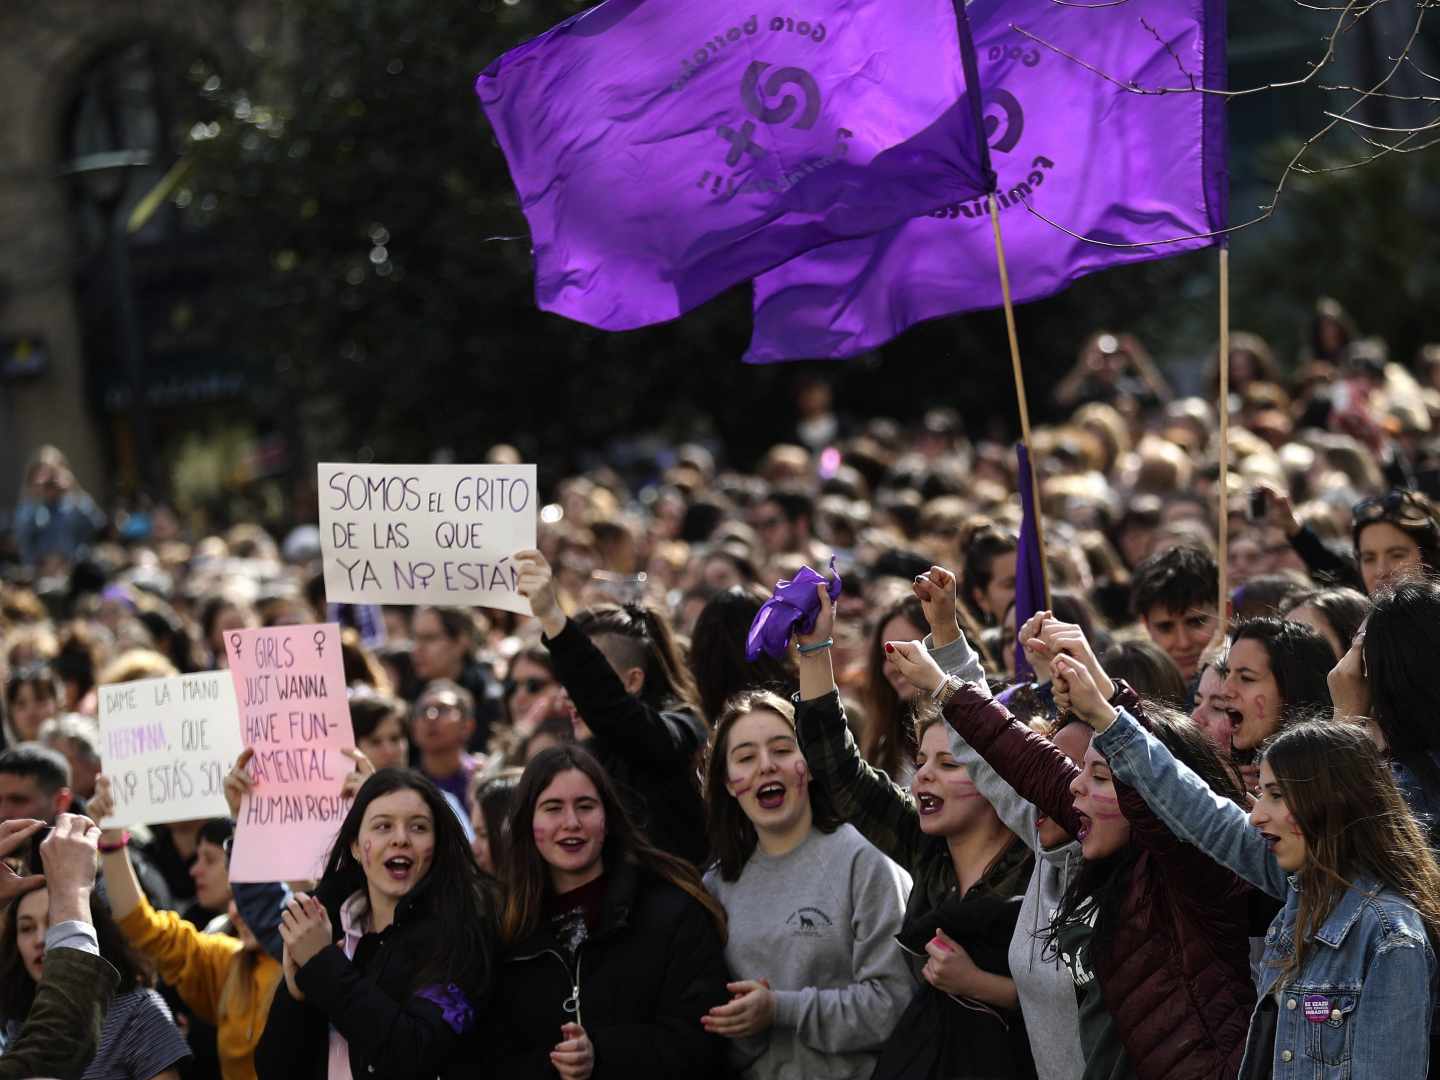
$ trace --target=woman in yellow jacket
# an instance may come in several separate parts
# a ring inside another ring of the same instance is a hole
[[[219,1062],[224,1080],[255,1080],[254,1052],[263,1032],[274,992],[282,974],[280,961],[261,944],[262,937],[279,952],[278,923],[289,893],[282,884],[236,885],[228,916],[240,937],[199,931],[173,911],[155,911],[143,894],[128,856],[129,835],[123,830],[105,830],[100,838],[101,863],[111,910],[130,943],[154,962],[159,974],[201,1020],[216,1026]],[[251,788],[245,768],[254,751],[246,750],[225,780],[226,795],[234,817],[242,794]],[[114,809],[109,779],[98,777],[96,793],[88,806],[95,820],[103,820]],[[359,768],[347,776],[345,795],[373,770],[361,753],[351,752]]]

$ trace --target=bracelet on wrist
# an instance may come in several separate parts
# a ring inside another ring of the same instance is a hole
[[[120,836],[117,840],[108,843],[103,841],[98,843],[98,851],[103,854],[107,854],[120,851],[128,847],[131,841],[131,835],[128,830],[122,830]]]
[[[833,638],[827,638],[826,640],[807,645],[803,644],[797,646],[798,653],[803,656],[815,653],[831,648],[834,645]]]

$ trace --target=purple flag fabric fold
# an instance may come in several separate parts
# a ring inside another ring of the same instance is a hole
[[[966,92],[976,67],[965,13],[949,0],[913,0],[899,14],[890,0],[800,0],[779,14],[701,0],[608,0],[499,57],[476,79],[476,92],[500,142],[532,233],[538,306],[603,329],[623,330],[672,319],[723,291],[818,245],[869,234],[989,189],[991,179],[978,98]]]
[[[1022,28],[1124,83],[1145,87],[1224,88],[1225,31],[1223,0],[1130,0],[1111,6],[1067,6],[1048,0],[974,0],[969,10],[1012,289],[1016,303],[1040,299],[1099,269],[1165,257],[1217,243],[1209,237],[1140,248],[1105,248],[1069,236],[1027,212],[1025,204],[1076,233],[1113,244],[1147,243],[1224,228],[1228,215],[1224,101],[1216,95],[1189,92],[1154,95],[1133,94],[1018,32]],[[988,206],[976,197],[867,237],[835,243],[801,256],[755,280],[755,329],[746,361],[764,362],[811,357],[849,357],[877,347],[922,320],[1002,305]]]
[[[832,603],[838,599],[842,590],[842,581],[835,569],[835,557],[829,563],[830,580],[804,565],[792,580],[780,580],[776,586],[772,598],[764,603],[753,621],[747,637],[746,650],[747,661],[754,662],[764,653],[778,659],[784,659],[792,633],[809,633],[813,630],[820,613],[820,601],[815,586],[825,584]]]
[[[1022,442],[1016,444],[1018,463],[1018,482],[1022,511],[1022,519],[1016,562],[1015,623],[1017,633],[1014,664],[1018,680],[1032,681],[1034,673],[1020,644],[1019,631],[1034,614],[1045,609],[1046,604],[1043,562],[1044,552],[1034,513],[1032,477],[1027,446]]]

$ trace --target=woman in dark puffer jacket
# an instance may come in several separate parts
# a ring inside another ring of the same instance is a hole
[[[941,702],[947,721],[1016,791],[1081,842],[1085,865],[1073,880],[1047,937],[1070,968],[1077,985],[1086,1080],[1231,1080],[1239,1069],[1255,994],[1249,971],[1248,941],[1252,919],[1252,887],[1170,833],[1133,789],[1113,781],[1104,759],[1090,748],[1081,769],[1046,739],[1019,723],[1003,706],[957,678],[945,675],[920,643],[887,643],[904,675]],[[1242,795],[1203,732],[1185,719],[1152,711],[1151,728],[1156,737],[1220,793],[1240,803]],[[1107,678],[1086,644],[1077,658],[1091,667],[1104,691],[1134,714],[1140,703],[1132,690]],[[1042,651],[1048,644],[1039,639],[1031,646]]]

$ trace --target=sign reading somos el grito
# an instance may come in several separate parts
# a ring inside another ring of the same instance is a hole
[[[487,607],[530,615],[529,602],[516,591],[519,573],[511,558],[517,550],[535,548],[537,504],[535,465],[371,465],[320,463],[318,469],[320,520],[326,598],[331,602]]]

